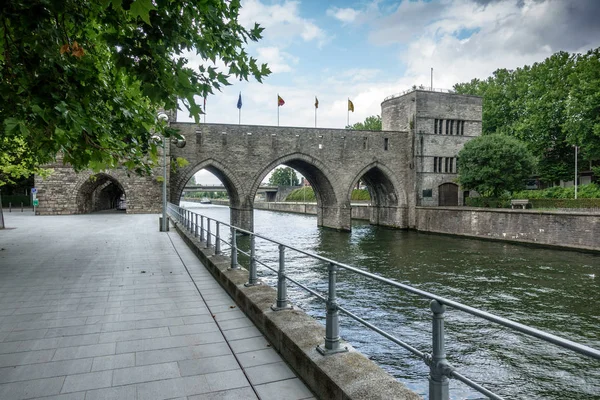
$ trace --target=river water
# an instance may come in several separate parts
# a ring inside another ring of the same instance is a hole
[[[317,227],[315,216],[255,210],[255,232],[282,242],[484,310],[596,348],[600,350],[600,311],[597,303],[600,286],[600,255],[397,230],[374,226],[354,220],[351,234]],[[600,362],[523,335],[450,308],[446,313],[446,347],[448,360],[458,371],[507,399],[600,399]],[[341,270],[338,274],[338,292],[340,305],[424,352],[431,353],[431,314],[428,301],[376,282]],[[412,354],[341,314],[340,336],[414,391],[426,397],[428,389],[428,368]],[[286,255],[286,273],[325,295],[327,288],[327,266],[287,250]],[[290,301],[324,324],[325,307],[322,302],[290,284],[288,289]],[[182,202],[182,206],[224,222],[229,222],[229,207]],[[278,250],[275,245],[257,239],[257,258],[277,269]],[[451,399],[481,399],[486,398],[458,381],[450,380]],[[259,276],[271,285],[276,284],[275,276],[259,266]],[[241,249],[248,246],[247,238],[238,238]]]

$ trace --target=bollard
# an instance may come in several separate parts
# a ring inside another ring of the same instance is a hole
[[[204,216],[201,216],[200,234],[200,240],[203,241],[204,241]]]
[[[347,348],[340,348],[339,325],[339,313],[336,296],[336,285],[337,265],[330,263],[328,267],[329,280],[328,297],[326,304],[326,334],[324,348],[320,346],[317,346],[317,351],[323,355],[327,355],[342,352],[348,351]]]
[[[216,221],[216,226],[215,245],[215,255],[218,254],[220,254],[221,250],[220,249],[220,226],[219,221]]]
[[[429,387],[429,400],[449,400],[449,379],[443,374],[449,366],[446,360],[444,332],[444,318],[445,306],[436,300],[432,300],[430,306],[433,313],[432,324],[432,345],[433,349],[430,366]]]
[[[231,269],[238,269],[239,267],[237,261],[237,244],[236,231],[235,227],[231,226]]]
[[[194,234],[197,239],[198,236],[198,214],[195,214],[195,229]]]
[[[285,275],[285,246],[280,244],[279,247],[279,267],[278,272],[277,293],[277,297],[276,304],[271,306],[272,311],[277,311],[294,308],[288,304],[287,297],[287,291]]]
[[[212,244],[211,231],[211,227],[210,218],[207,217],[207,236],[206,240],[207,244],[207,248],[210,248]]]
[[[23,202],[21,202],[21,212],[23,212]]]
[[[250,260],[249,275],[249,279],[245,286],[253,286],[258,285],[257,272],[256,266],[255,249],[255,235],[251,233],[250,240]]]
[[[13,203],[9,202],[9,212],[12,212],[12,204]]]

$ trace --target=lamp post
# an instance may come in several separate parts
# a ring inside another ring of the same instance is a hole
[[[575,167],[574,186],[574,198],[577,199],[578,179],[578,169],[577,165],[578,147],[579,146],[575,145]]]
[[[160,231],[163,232],[168,232],[167,211],[167,155],[166,157],[167,149],[167,145],[165,136],[163,134],[162,138],[163,150],[163,172],[162,195],[162,217]],[[157,117],[159,121],[164,121],[164,123],[168,123],[169,118],[167,114],[163,112],[160,112]]]

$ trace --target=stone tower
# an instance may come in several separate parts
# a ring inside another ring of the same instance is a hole
[[[467,141],[482,134],[482,98],[477,96],[455,94],[449,91],[444,92],[421,89],[414,89],[401,94],[388,97],[382,102],[382,127],[384,131],[408,131],[412,133],[412,160],[410,167],[414,174],[415,196],[414,202],[418,206],[454,206],[463,204],[465,193],[461,192],[456,182],[459,161],[457,155]]]

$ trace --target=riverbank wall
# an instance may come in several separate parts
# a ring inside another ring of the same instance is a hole
[[[537,210],[489,209],[469,207],[416,207],[416,217],[414,229],[420,231],[441,234],[456,235],[476,238],[565,248],[570,249],[600,252],[600,212],[582,212]],[[255,208],[264,210],[311,214],[316,214],[316,203],[270,203],[256,202]],[[352,219],[369,220],[371,209],[368,204],[356,205],[352,204]],[[228,205],[228,201],[213,201],[213,204]]]
[[[180,223],[172,220],[178,233],[220,284],[235,301],[239,308],[246,314],[269,341],[274,349],[279,353],[302,380],[308,385],[319,399],[360,400],[386,400],[390,399],[407,400],[417,400],[422,398],[409,390],[373,362],[355,350],[347,343],[340,344],[349,351],[322,356],[318,351],[317,346],[324,346],[325,327],[298,308],[273,311],[271,307],[276,303],[277,294],[276,290],[264,284],[245,286],[248,279],[248,271],[243,268],[230,269],[231,259],[221,254],[214,254],[214,248],[207,248],[206,244],[182,227]]]
[[[417,207],[415,229],[420,231],[523,243],[590,251],[600,252],[600,212],[584,213],[578,212],[499,209],[487,209],[467,207]]]

